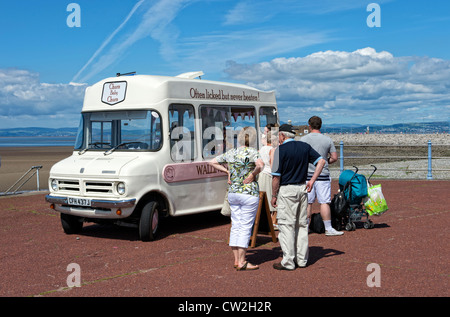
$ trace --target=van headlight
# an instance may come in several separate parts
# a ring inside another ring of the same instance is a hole
[[[57,191],[58,189],[58,181],[56,179],[52,179],[51,182],[51,187],[53,191]]]
[[[125,184],[123,182],[119,182],[121,183],[118,183],[116,187],[118,194],[122,195],[125,194]]]

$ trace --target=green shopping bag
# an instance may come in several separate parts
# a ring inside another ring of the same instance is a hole
[[[366,211],[367,211],[370,216],[375,215],[379,215],[383,213],[388,210],[388,207],[385,199],[381,189],[381,184],[370,186],[368,188],[368,198],[366,202],[364,203]]]

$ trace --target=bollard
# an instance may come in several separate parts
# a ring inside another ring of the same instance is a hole
[[[429,140],[428,143],[428,169],[427,180],[432,180],[432,146],[431,140]]]
[[[36,170],[37,186],[37,191],[40,191],[40,186],[39,173],[39,169],[41,168],[37,168]]]
[[[344,149],[344,145],[343,141],[340,141],[340,172],[342,173],[344,169],[344,152],[343,147]]]

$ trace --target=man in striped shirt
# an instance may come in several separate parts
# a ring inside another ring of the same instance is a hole
[[[337,161],[337,154],[335,146],[331,138],[320,133],[322,122],[321,117],[313,116],[308,121],[310,133],[300,139],[300,141],[307,143],[323,157],[327,161],[321,173],[314,184],[312,189],[308,194],[308,211],[307,209],[308,220],[311,216],[311,209],[312,205],[316,199],[320,205],[320,211],[325,227],[325,234],[328,236],[333,236],[342,235],[343,231],[338,231],[333,228],[331,224],[331,213],[329,204],[331,201],[331,180],[328,165]],[[315,168],[312,164],[309,164],[307,180],[311,179],[314,172]]]

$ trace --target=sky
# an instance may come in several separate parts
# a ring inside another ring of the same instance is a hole
[[[2,0],[0,8],[0,128],[29,127],[77,127],[86,87],[115,74],[135,71],[139,74],[172,76],[191,71],[204,71],[203,79],[242,83],[264,90],[275,90],[281,121],[291,120],[295,124],[306,124],[310,116],[321,116],[324,124],[350,123],[365,124],[388,124],[416,122],[449,121],[450,107],[450,2],[442,0],[383,0],[373,1],[351,0],[145,0],[20,0],[10,1]]]

